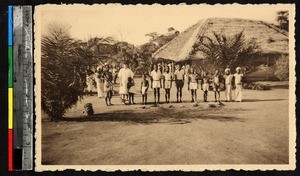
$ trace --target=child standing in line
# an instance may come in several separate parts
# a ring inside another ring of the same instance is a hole
[[[106,67],[103,68],[103,72],[101,78],[103,81],[104,79],[104,84],[103,82],[104,88],[103,87],[104,92],[105,100],[107,106],[114,105],[111,102],[112,97],[113,93],[112,76],[112,75]]]
[[[179,63],[178,65],[177,63],[176,68],[176,69],[174,73],[176,86],[177,90],[177,103],[180,103],[178,102],[182,103],[182,89],[184,85],[184,75],[185,75],[184,71]]]
[[[128,76],[128,81],[127,86],[128,92],[129,104],[136,104],[134,101],[134,96],[137,91],[136,92],[135,84],[133,78],[129,77]]]
[[[170,67],[168,66],[164,69],[167,69],[164,71],[166,71],[163,75],[163,86],[165,90],[165,97],[166,103],[170,103],[170,90],[172,86],[172,75],[170,71]]]
[[[201,84],[202,82],[201,89],[203,92],[203,93],[204,102],[207,102],[208,95],[209,85],[209,79],[208,72],[207,72],[203,74]]]
[[[102,66],[98,66],[96,69],[96,71],[94,75],[97,89],[97,92],[98,98],[102,98],[103,96],[103,92],[101,88],[101,80],[102,70]]]
[[[147,79],[147,75],[145,74],[143,74],[143,80],[141,82],[141,91],[140,91],[142,95],[142,104],[145,105],[147,104],[147,93],[149,86],[149,81]]]
[[[215,98],[215,102],[221,101],[220,100],[220,90],[221,76],[218,69],[214,71],[216,72],[215,73],[213,77],[213,87]]]
[[[154,69],[153,70],[150,74],[151,78],[151,88],[155,89],[154,90],[154,98],[155,104],[160,103],[160,88],[162,87],[161,84],[161,79],[162,75],[160,70],[159,69],[157,65],[154,65]]]
[[[187,84],[188,82],[189,77],[191,66],[189,64],[185,64],[184,67],[183,71],[184,69],[184,79],[186,82]]]
[[[234,75],[235,91],[235,101],[237,102],[241,102],[242,100],[242,79],[244,75],[243,75],[241,71],[241,67],[237,67],[236,69],[236,73]]]
[[[192,91],[191,92],[191,100],[192,98],[191,102],[195,102],[197,105],[197,97],[198,81],[198,75],[196,74],[196,70],[192,67],[190,70],[190,74],[188,76],[188,90]]]
[[[229,68],[226,68],[225,71],[225,76],[224,74],[225,82],[225,102],[230,102],[231,100],[232,94],[232,90],[233,74],[232,76],[231,72]]]

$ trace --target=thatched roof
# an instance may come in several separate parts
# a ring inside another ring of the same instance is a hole
[[[274,25],[266,22],[254,20],[239,19],[221,18],[211,18],[209,19],[202,20],[197,23],[178,35],[178,36],[168,43],[156,51],[153,55],[154,58],[158,58],[171,59],[177,61],[183,60],[187,59],[189,55],[193,48],[194,43],[196,42],[199,36],[205,36],[210,37],[214,32],[219,33],[223,33],[227,35],[233,35],[238,33],[244,30],[245,40],[255,39],[257,44],[260,45],[262,53],[267,54],[271,54],[277,53],[284,54],[288,54],[289,50],[288,46],[289,46],[288,36],[287,32],[278,28]]]

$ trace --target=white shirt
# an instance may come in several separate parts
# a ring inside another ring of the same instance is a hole
[[[227,84],[227,85],[232,83],[233,75],[231,74],[227,75],[224,75],[225,80],[225,84]]]
[[[242,80],[243,74],[239,74],[235,73],[234,75],[235,79],[235,84],[238,85],[236,84],[241,84],[242,82]]]
[[[158,69],[157,73],[154,69],[150,74],[150,75],[154,81],[159,81],[160,80],[162,75],[160,71]]]
[[[166,73],[166,71],[163,75],[165,80],[168,81],[172,80],[171,79],[171,73]]]

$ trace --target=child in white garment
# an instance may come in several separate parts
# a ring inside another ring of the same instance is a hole
[[[191,92],[191,102],[195,102],[197,105],[197,97],[198,81],[198,76],[195,69],[192,67],[190,70],[190,74],[188,76],[188,90],[192,91]]]
[[[207,102],[208,95],[209,85],[209,78],[210,80],[209,75],[207,71],[204,75],[203,73],[201,84],[201,89],[203,92],[204,103],[205,102]]]

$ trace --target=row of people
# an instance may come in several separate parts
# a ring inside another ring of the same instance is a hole
[[[155,103],[160,102],[160,88],[165,88],[165,98],[167,103],[170,102],[170,90],[172,86],[172,82],[174,79],[177,91],[176,94],[176,102],[182,102],[182,89],[185,83],[185,79],[187,79],[187,85],[188,89],[191,93],[191,102],[197,102],[197,91],[200,87],[203,92],[204,96],[204,102],[207,102],[207,98],[210,85],[212,82],[213,89],[215,96],[215,102],[220,101],[220,97],[221,83],[225,84],[225,101],[232,101],[232,91],[235,87],[235,96],[234,100],[239,102],[242,101],[242,82],[243,74],[240,67],[236,67],[236,72],[233,76],[229,67],[225,69],[225,73],[222,77],[218,69],[211,77],[208,72],[197,73],[195,68],[190,68],[189,71],[182,69],[181,65],[176,65],[176,69],[173,75],[170,71],[170,68],[167,66],[164,73],[161,73],[161,69],[159,69],[159,65],[154,65],[152,70],[150,74],[151,86],[154,91],[154,99]]]
[[[147,94],[149,87],[154,91],[154,103],[160,103],[160,89],[165,88],[165,101],[169,104],[171,96],[171,90],[173,82],[175,82],[176,90],[176,102],[182,102],[182,92],[185,82],[187,83],[187,88],[191,94],[191,102],[198,102],[197,97],[197,90],[200,88],[203,92],[203,96],[204,102],[207,102],[207,98],[210,85],[212,85],[215,97],[215,101],[220,101],[221,82],[225,85],[225,101],[232,101],[232,92],[235,87],[235,92],[234,101],[242,101],[242,79],[243,75],[240,67],[237,68],[235,75],[231,74],[231,70],[228,68],[225,69],[225,73],[223,77],[217,69],[212,76],[209,73],[202,70],[198,73],[195,68],[182,68],[179,64],[175,66],[175,71],[170,71],[174,68],[172,64],[167,64],[163,67],[159,64],[153,66],[153,70],[149,73],[143,75],[141,83],[140,92],[142,95],[142,103],[147,104]],[[128,64],[124,63],[122,68],[119,71],[117,75],[120,83],[119,93],[123,102],[129,101],[127,102],[134,104],[134,96],[137,92],[133,78],[134,74],[131,69],[128,68]],[[96,79],[98,96],[100,91],[104,95],[106,104],[108,105],[112,105],[111,100],[113,93],[114,76],[112,71],[106,63],[100,71],[102,72],[96,71],[95,76]],[[103,92],[100,88],[101,81],[103,84]],[[150,84],[147,79],[148,75],[150,78]]]

